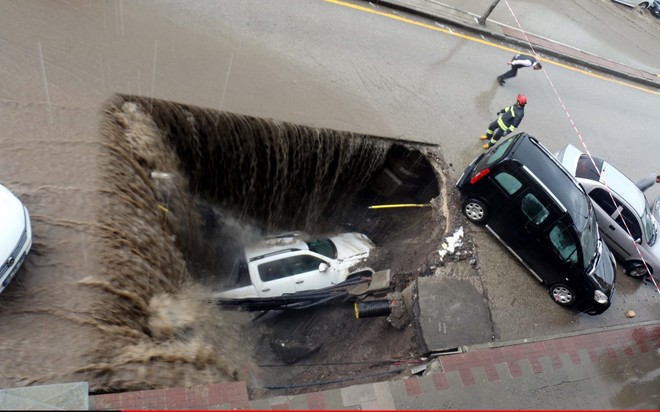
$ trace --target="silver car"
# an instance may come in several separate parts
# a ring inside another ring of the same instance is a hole
[[[570,143],[555,155],[565,168],[574,175],[582,185],[592,201],[601,235],[611,250],[622,263],[627,274],[633,277],[643,277],[660,268],[660,242],[657,242],[657,221],[660,217],[660,200],[656,201],[654,207],[650,207],[643,193],[634,183],[618,170],[604,160],[592,156],[593,161]]]
[[[612,0],[612,1],[632,7],[640,7],[641,9],[645,9],[652,5],[654,1],[655,0]]]

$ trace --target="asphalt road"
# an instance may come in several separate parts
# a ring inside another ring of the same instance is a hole
[[[403,21],[347,7],[345,3],[293,1],[263,3],[250,1],[225,5],[221,11],[216,11],[211,2],[198,2],[192,7],[168,3],[169,16],[203,30],[221,30],[212,21],[223,21],[223,33],[234,38],[242,53],[262,48],[288,63],[286,73],[271,70],[272,78],[291,95],[305,94],[305,105],[296,103],[271,109],[290,121],[440,144],[455,178],[480,150],[476,139],[500,108],[510,104],[518,91],[527,94],[529,102],[521,129],[535,135],[553,152],[568,143],[580,146],[577,130],[592,153],[603,156],[633,178],[655,170],[658,145],[654,132],[660,125],[660,115],[657,110],[658,96],[552,64],[545,65],[547,77],[540,72],[522,71],[502,89],[493,79],[506,69],[511,53],[498,47],[434,30],[434,23],[395,13],[412,21]],[[494,321],[502,339],[515,339],[632,322],[624,317],[625,310],[632,309],[639,314],[633,321],[657,319],[660,312],[659,296],[652,285],[643,285],[620,274],[615,304],[605,315],[597,317],[574,314],[556,307],[537,283],[489,234],[476,230],[475,239],[478,249],[482,278],[487,290]],[[553,6],[552,22],[573,23],[581,19],[596,22],[583,28],[582,36],[590,40],[583,46],[607,51],[610,39],[629,44],[610,53],[619,59],[626,57],[652,65],[656,55],[640,52],[637,46],[648,39],[634,25],[634,19],[613,19],[611,15],[630,11],[606,2],[594,0],[595,8]],[[529,18],[535,24],[548,10],[535,14],[528,3],[518,17],[523,26]],[[262,92],[260,102],[265,105],[275,95]],[[352,103],[348,111],[337,105],[338,100]],[[503,2],[492,18],[503,18]],[[232,100],[228,94],[225,99],[226,109],[232,110]],[[316,96],[312,105],[308,105],[308,95],[303,90]],[[600,22],[613,29],[603,35]],[[375,11],[389,13],[387,9],[378,7]],[[477,1],[469,4],[478,9]]]
[[[0,51],[2,55],[0,101],[3,117],[0,180],[23,198],[34,215],[37,250],[46,254],[30,256],[18,279],[22,283],[11,310],[3,312],[0,333],[10,338],[3,343],[4,355],[21,365],[31,362],[27,375],[43,374],[40,365],[60,362],[62,367],[80,362],[74,349],[61,356],[58,348],[70,343],[87,347],[87,331],[68,332],[66,316],[58,317],[57,334],[48,334],[48,321],[43,320],[36,329],[23,328],[20,298],[36,311],[56,310],[63,314],[82,310],[73,284],[94,273],[93,247],[84,229],[94,218],[95,206],[86,197],[96,182],[94,153],[101,104],[115,93],[136,94],[298,123],[439,144],[449,165],[450,177],[457,178],[467,163],[481,151],[478,137],[500,108],[512,103],[518,91],[527,94],[529,103],[522,129],[540,138],[553,151],[567,143],[580,144],[567,113],[594,154],[599,154],[633,177],[656,170],[658,149],[657,132],[660,128],[657,95],[553,64],[544,65],[548,75],[524,70],[503,89],[495,83],[495,76],[506,70],[512,52],[490,43],[441,31],[433,23],[418,19],[403,20],[369,12],[368,3],[354,3],[366,9],[353,9],[342,3],[319,0],[236,1],[232,0],[183,2],[170,0],[127,2],[121,0],[98,2],[75,0],[53,2],[23,0],[0,3]],[[474,230],[483,281],[496,327],[503,341],[660,318],[660,295],[650,286],[620,275],[615,305],[606,314],[595,318],[573,314],[554,305],[534,279],[486,232]],[[616,50],[641,63],[641,55],[634,51],[648,40],[633,30]],[[602,21],[616,33],[628,30],[635,20]],[[611,34],[593,35],[585,28],[591,43],[607,50]],[[528,8],[519,16],[523,23],[540,18]],[[23,341],[36,345],[38,352],[20,351]],[[639,316],[629,321],[623,312],[633,308]],[[590,12],[583,19],[600,19]],[[573,13],[567,21],[579,21]],[[606,1],[589,0],[605,6]]]

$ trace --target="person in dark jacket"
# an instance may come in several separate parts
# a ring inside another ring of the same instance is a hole
[[[500,138],[514,131],[516,127],[518,127],[524,116],[524,108],[527,103],[527,99],[525,95],[519,94],[514,105],[505,108],[496,113],[501,116],[489,124],[486,134],[480,136],[480,140],[490,140],[482,146],[485,150],[495,145]]]
[[[511,65],[511,69],[505,73],[497,77],[497,79],[500,85],[506,84],[505,79],[511,78],[516,76],[519,68],[531,67],[535,70],[540,70],[542,67],[541,63],[537,61],[535,57],[527,55],[521,54],[516,54],[509,63],[507,62],[508,65]]]
[[[640,179],[635,182],[635,185],[643,192],[644,192],[655,184],[660,182],[660,174],[649,174]]]

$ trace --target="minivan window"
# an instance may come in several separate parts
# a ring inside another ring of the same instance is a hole
[[[521,207],[523,212],[532,223],[538,225],[544,221],[548,217],[549,213],[548,209],[538,200],[538,198],[531,193],[529,193],[523,197],[521,203]]]
[[[512,175],[506,172],[501,172],[494,176],[494,178],[499,184],[509,195],[513,195],[516,192],[522,187],[522,183]]]
[[[574,263],[578,262],[577,246],[575,241],[571,238],[570,234],[565,231],[557,224],[555,224],[549,233],[549,239],[553,247],[563,261],[570,261]]]
[[[499,160],[504,156],[508,149],[517,139],[513,137],[500,143],[487,157],[485,165],[489,166],[495,163]]]

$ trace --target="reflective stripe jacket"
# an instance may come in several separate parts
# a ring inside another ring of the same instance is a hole
[[[519,106],[518,104],[515,104],[500,111],[503,112],[497,121],[499,126],[504,132],[509,133],[514,131],[516,127],[518,127],[522,120],[524,116],[524,107]]]

